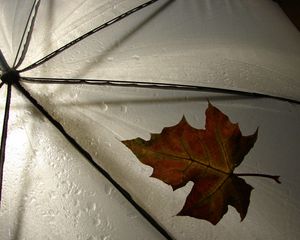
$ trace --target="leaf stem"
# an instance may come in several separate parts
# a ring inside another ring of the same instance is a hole
[[[279,179],[280,176],[266,174],[250,173],[239,173],[234,175],[239,176],[250,176],[261,177],[273,179],[275,181],[280,184],[281,183]]]

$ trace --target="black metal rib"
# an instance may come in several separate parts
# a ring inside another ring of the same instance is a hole
[[[10,68],[0,48],[0,70],[2,71],[2,75],[3,74],[8,71],[10,70]]]
[[[93,29],[79,37],[70,42],[56,50],[27,67],[18,71],[21,73],[37,67],[45,62],[49,61],[49,60],[57,55],[62,52],[79,42],[97,32],[103,29],[108,27],[117,22],[140,10],[160,0],[151,0],[138,6],[118,16],[99,26]]]
[[[165,229],[161,226],[159,224],[148,212],[135,202],[129,193],[109,175],[109,173],[95,162],[92,157],[73,137],[69,135],[61,124],[56,120],[45,110],[43,106],[38,103],[36,99],[32,97],[30,93],[18,82],[13,85],[41,112],[48,120],[49,120],[76,150],[98,171],[111,182],[116,189],[122,194],[143,217],[148,220],[148,222],[160,232],[166,239],[171,240],[173,239]]]
[[[18,50],[14,60],[13,67],[15,69],[19,67],[22,63],[25,58],[31,38],[35,21],[37,15],[38,9],[40,2],[40,0],[35,0],[33,4],[25,26],[23,34],[21,40],[19,44]],[[18,58],[23,45],[23,49],[20,57],[18,61]],[[24,45],[23,44],[25,38],[26,36],[26,39]],[[30,20],[31,18],[31,22]]]
[[[178,84],[164,83],[152,82],[130,81],[108,80],[87,79],[83,79],[69,78],[71,79],[63,78],[39,78],[23,77],[22,80],[30,83],[49,84],[80,84],[95,85],[106,86],[129,87],[147,88],[154,89],[177,90],[201,91],[217,93],[222,93],[239,95],[247,97],[260,98],[264,97],[267,98],[271,98],[290,102],[299,104],[300,101],[293,99],[265,94],[252,92],[228,89],[213,87],[200,86],[184,84]]]
[[[1,202],[2,192],[3,174],[5,158],[6,146],[7,135],[9,116],[10,109],[11,95],[11,84],[8,84],[7,87],[6,103],[5,108],[3,123],[2,132],[1,142],[0,153],[0,200]]]

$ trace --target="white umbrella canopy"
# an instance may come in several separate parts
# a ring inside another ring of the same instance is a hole
[[[161,0],[88,37],[37,67],[21,73],[25,77],[61,79],[66,78],[148,82],[202,86],[258,93],[278,98],[260,97],[208,91],[193,91],[119,87],[81,84],[67,85],[22,83],[25,87],[51,115],[59,121],[64,127],[93,158],[100,165],[175,239],[299,239],[298,223],[300,219],[299,204],[300,192],[297,186],[299,178],[300,107],[296,102],[300,100],[299,68],[300,56],[300,35],[273,1],[212,1],[185,0],[169,1]],[[86,160],[25,97],[13,88],[12,93],[0,214],[0,235],[2,239],[165,239],[113,186],[110,182],[89,164]],[[228,212],[216,226],[206,221],[188,217],[177,216],[193,184],[189,183],[183,188],[173,192],[171,187],[156,179],[150,177],[153,168],[141,164],[131,152],[119,141],[138,137],[149,139],[151,133],[158,133],[165,127],[177,124],[184,114],[191,125],[203,129],[208,98],[234,121],[239,123],[242,132],[246,135],[253,133],[259,126],[259,136],[255,145],[237,171],[267,173],[281,176],[281,186],[267,179],[247,177],[246,181],[254,187],[247,216],[242,222],[234,209],[230,207]],[[145,2],[141,0],[73,1],[53,1],[40,1],[26,56],[18,71],[24,69],[43,57],[105,22]],[[1,0],[1,30],[0,46],[8,64],[12,67],[26,23],[34,1]],[[5,84],[1,89],[1,108],[4,113],[6,90]],[[279,98],[290,99],[295,102],[285,101]]]

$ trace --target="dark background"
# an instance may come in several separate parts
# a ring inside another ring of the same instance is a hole
[[[278,3],[279,5],[290,19],[298,29],[300,32],[300,0],[272,0]]]

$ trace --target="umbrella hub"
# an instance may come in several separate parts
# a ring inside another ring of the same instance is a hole
[[[1,81],[6,84],[11,84],[11,85],[19,81],[20,77],[19,72],[17,70],[13,69],[9,69],[9,70],[3,73],[3,75],[1,75]]]
[[[12,85],[13,84],[18,82],[20,78],[19,72],[13,68],[9,67],[9,66],[0,48],[0,78],[2,82],[3,83]]]

